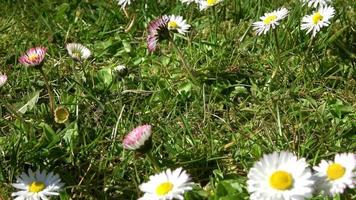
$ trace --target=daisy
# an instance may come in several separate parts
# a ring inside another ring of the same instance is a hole
[[[21,191],[13,192],[11,196],[16,198],[13,200],[47,200],[51,196],[55,195],[59,195],[59,191],[64,184],[61,181],[60,176],[56,175],[51,172],[47,173],[45,170],[41,172],[38,170],[35,172],[29,169],[28,174],[23,173],[17,178],[17,182],[11,185]]]
[[[132,0],[118,0],[118,4],[123,8],[127,7],[126,6],[131,4],[131,1],[134,1]]]
[[[186,19],[185,21],[182,16],[178,16],[172,15],[170,16],[169,17],[169,21],[167,25],[169,30],[174,30],[179,32],[179,33],[184,35],[184,34],[188,32],[188,30],[190,27],[190,25],[186,23]]]
[[[255,22],[251,25],[253,25],[253,30],[255,30],[257,35],[266,34],[271,28],[274,29],[280,23],[279,21],[283,19],[287,16],[288,12],[289,11],[285,8],[281,8],[279,9],[269,13],[265,13],[265,15],[261,17],[260,16],[261,21]]]
[[[314,180],[312,178],[312,174],[304,158],[299,159],[291,153],[282,151],[284,152],[275,152],[271,154],[265,154],[261,160],[255,163],[253,167],[249,171],[247,184],[249,193],[251,194],[250,199],[253,200],[289,200],[296,199],[300,200],[312,197]]]
[[[189,175],[181,168],[172,171],[168,168],[166,171],[149,177],[149,181],[146,183],[144,183],[139,186],[140,190],[144,193],[143,197],[139,198],[139,200],[170,200],[175,199],[184,200],[183,196],[185,192],[191,190],[193,182],[189,182],[190,180]]]
[[[123,76],[124,77],[128,74],[128,70],[126,66],[124,65],[118,65],[113,69],[114,73],[116,73],[117,76],[120,80]]]
[[[303,0],[304,4],[306,4],[310,7],[314,7],[316,8],[320,6],[321,7],[327,6],[327,2],[328,3],[332,0]]]
[[[169,37],[168,27],[168,23],[170,19],[168,16],[164,15],[154,20],[149,23],[148,28],[147,44],[149,52],[154,52],[158,46],[158,42],[161,40],[166,38]]]
[[[69,114],[68,110],[64,107],[60,106],[61,107],[57,107],[54,112],[55,122],[61,124],[65,123],[68,119],[69,118]]]
[[[1,74],[0,72],[0,87],[4,85],[7,81],[7,75],[5,74]]]
[[[36,47],[28,50],[19,58],[19,62],[24,65],[27,66],[42,66],[42,63],[45,57],[46,51],[47,53],[47,48],[41,47]]]
[[[319,32],[322,27],[326,27],[329,26],[330,22],[329,20],[334,16],[335,12],[334,8],[332,7],[327,6],[322,8],[321,8],[316,12],[311,15],[304,16],[302,19],[301,29],[303,30],[307,30],[307,34],[310,32],[312,32],[312,37],[314,37],[315,36],[317,32]]]
[[[223,1],[224,0],[198,0],[197,2],[199,5],[200,10],[204,10],[210,7],[214,6],[219,3]]]
[[[151,147],[151,138],[152,130],[151,132],[152,126],[150,125],[141,125],[143,126],[139,126],[132,130],[131,132],[126,135],[123,141],[123,145],[124,149],[133,150],[146,150],[146,149]]]
[[[201,0],[181,0],[181,2],[189,5],[189,4],[193,3],[197,3]]]
[[[91,55],[91,51],[88,48],[81,44],[77,43],[68,43],[66,46],[66,48],[70,56],[74,59],[80,61],[88,59]]]
[[[322,160],[321,163],[313,168],[316,172],[315,174],[319,188],[322,191],[328,195],[335,195],[339,193],[343,193],[346,187],[355,188],[356,180],[356,155],[352,153],[342,153],[335,155],[334,161],[328,161]]]

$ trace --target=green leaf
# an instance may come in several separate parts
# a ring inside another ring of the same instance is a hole
[[[98,74],[98,78],[107,86],[109,86],[112,82],[113,81],[112,74],[112,69],[108,67],[107,67],[105,68],[104,68],[100,70],[99,70]]]
[[[40,89],[39,91],[37,91],[31,94],[29,100],[22,106],[18,109],[18,112],[23,114],[27,112],[27,111],[32,109],[35,105],[37,102],[39,98],[39,95],[41,91]]]

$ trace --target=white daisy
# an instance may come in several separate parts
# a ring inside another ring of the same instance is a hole
[[[123,8],[127,7],[126,6],[131,4],[131,1],[134,1],[132,0],[118,0],[118,4]]]
[[[192,189],[192,182],[188,182],[190,181],[189,175],[181,168],[172,171],[168,168],[166,171],[149,177],[149,181],[140,185],[139,187],[142,192],[144,192],[144,196],[138,199],[141,200],[170,200],[175,199],[184,200],[183,196],[185,192]]]
[[[169,21],[167,25],[169,30],[175,30],[179,32],[180,34],[184,34],[188,32],[188,30],[190,27],[190,25],[186,23],[186,19],[185,21],[182,16],[178,16],[173,15],[169,16]]]
[[[189,4],[193,3],[197,3],[200,1],[198,0],[181,0],[181,2],[189,5]]]
[[[323,7],[327,5],[328,2],[329,4],[330,0],[303,0],[304,4],[306,4],[310,7],[315,7],[315,8],[319,7]]]
[[[257,35],[266,34],[271,28],[274,29],[280,23],[279,21],[283,19],[287,16],[288,12],[288,10],[287,9],[282,7],[282,8],[279,9],[269,13],[265,13],[265,15],[261,17],[260,16],[261,21],[255,22],[251,25],[253,25],[253,30],[255,30]]]
[[[301,200],[312,197],[314,180],[312,178],[312,174],[304,158],[298,159],[296,156],[289,152],[275,152],[271,154],[264,155],[262,159],[254,164],[254,165],[249,171],[247,185],[251,200]]]
[[[88,59],[91,55],[91,51],[88,48],[81,44],[77,43],[70,43],[66,45],[66,48],[70,56],[74,59],[80,61]]]
[[[64,184],[61,181],[60,176],[56,175],[51,172],[47,173],[45,170],[41,172],[38,170],[35,172],[29,169],[28,174],[23,173],[17,178],[17,182],[11,185],[21,191],[13,192],[11,196],[16,198],[13,200],[47,200],[51,196],[55,195],[59,195],[59,191]]]
[[[319,10],[311,15],[304,16],[302,19],[301,29],[303,30],[307,30],[307,34],[308,33],[312,32],[312,37],[314,37],[315,36],[317,32],[319,32],[322,27],[326,27],[329,26],[330,22],[329,20],[334,16],[335,12],[334,8],[332,7],[327,6],[327,7],[320,8]]]
[[[356,180],[356,155],[352,153],[343,153],[341,154],[336,154],[334,160],[335,161],[328,161],[322,160],[321,163],[313,168],[316,171],[315,175],[317,179],[317,183],[319,189],[324,192],[328,195],[334,195],[339,193],[343,193],[346,187],[355,188]]]
[[[197,2],[199,5],[200,10],[204,10],[210,7],[214,6],[219,3],[223,1],[224,0],[198,0]]]

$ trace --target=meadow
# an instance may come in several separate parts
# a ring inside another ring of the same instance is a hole
[[[13,185],[21,174],[30,170],[44,170],[59,175],[61,182],[59,193],[50,199],[121,199],[126,200],[137,199],[145,195],[140,185],[148,181],[150,176],[169,169],[183,168],[189,176],[190,184],[182,189],[181,195],[187,200],[207,199],[214,200],[251,199],[251,191],[248,187],[249,172],[264,155],[276,152],[290,152],[299,158],[304,158],[311,170],[323,160],[333,160],[335,155],[342,153],[351,153],[356,160],[356,65],[355,2],[348,0],[325,1],[336,10],[328,25],[321,28],[314,36],[301,28],[302,18],[318,9],[307,5],[301,0],[223,0],[202,10],[196,2],[188,4],[178,0],[134,0],[124,6],[119,5],[117,0],[0,0],[0,74],[7,77],[0,87],[0,200],[14,199],[10,195],[18,190]],[[150,125],[149,150],[128,149],[122,141],[134,128],[142,125]],[[263,15],[283,7],[289,10],[275,28],[258,35],[254,25]],[[356,161],[350,173],[352,183],[342,191],[329,196],[314,192],[311,200],[332,199],[356,199],[355,185]],[[70,43],[80,43],[89,49],[91,55],[87,58],[74,58],[66,47]],[[45,47],[44,60],[36,55],[35,61],[41,61],[34,67],[22,60],[23,54],[34,61],[26,50],[36,47]],[[164,15],[182,16],[190,26],[184,33],[179,33],[176,25],[165,20]],[[150,34],[156,34],[158,47],[154,49],[146,43]],[[151,21],[162,19],[162,29],[150,29]],[[54,115],[56,108],[64,108],[59,117]],[[42,190],[41,184],[36,188],[31,184],[33,191]],[[317,15],[319,22],[326,19],[321,16]],[[163,197],[159,200],[178,198]]]

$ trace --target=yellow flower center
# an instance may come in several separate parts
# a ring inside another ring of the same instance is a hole
[[[328,179],[333,180],[339,179],[339,178],[343,177],[343,174],[344,176],[346,170],[345,169],[342,165],[336,163],[329,165],[329,166],[327,170],[327,175]]]
[[[33,182],[32,182],[29,187],[29,192],[36,193],[40,192],[46,188],[44,187],[46,187],[44,183],[39,181],[40,182],[35,182],[37,181]]]
[[[69,113],[67,109],[63,107],[58,107],[55,111],[55,121],[58,123],[63,123],[67,121],[69,116]]]
[[[314,24],[316,24],[322,20],[323,20],[323,16],[318,12],[316,13],[312,16],[313,25]]]
[[[156,189],[156,194],[159,196],[165,195],[169,193],[173,188],[173,184],[169,182],[163,182],[165,183],[161,183]]]
[[[168,28],[171,29],[175,29],[179,26],[178,25],[175,21],[170,21],[168,24]]]
[[[271,23],[278,18],[277,17],[276,15],[269,15],[271,16],[267,16],[263,21],[263,23],[267,25]]]
[[[212,6],[216,4],[217,0],[207,0],[207,4],[210,6]]]
[[[278,190],[286,190],[292,187],[293,183],[293,178],[291,174],[285,171],[275,171],[270,177],[269,182],[271,187]]]
[[[37,54],[30,54],[28,57],[28,59],[32,62],[36,61],[39,57]]]

